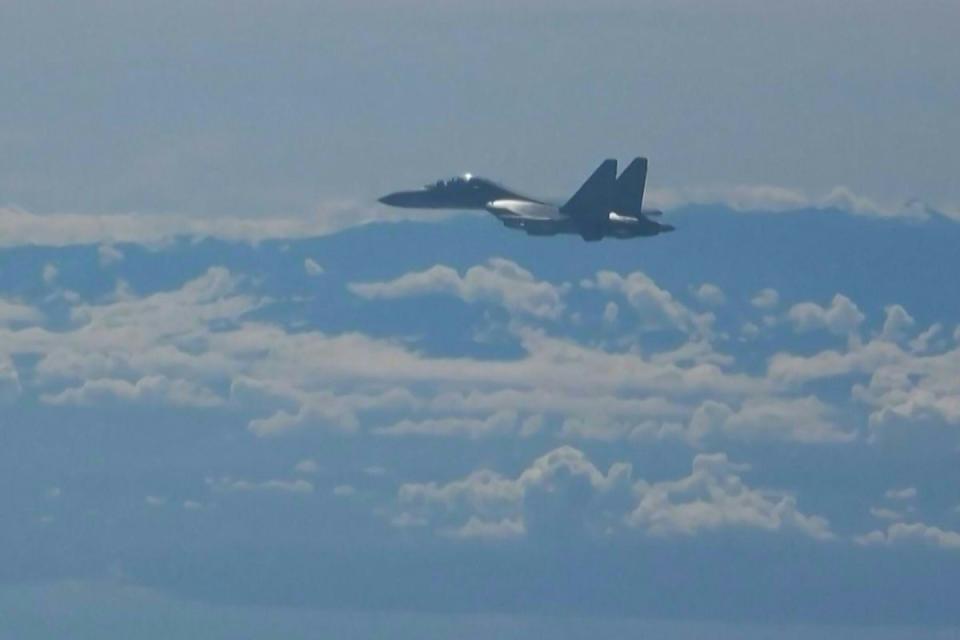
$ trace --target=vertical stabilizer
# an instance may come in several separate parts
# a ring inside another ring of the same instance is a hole
[[[638,157],[633,160],[617,179],[615,189],[616,193],[614,210],[621,214],[637,216],[641,214],[648,164],[647,157]]]
[[[606,217],[610,210],[611,198],[616,183],[617,163],[616,159],[607,159],[599,166],[568,202],[561,207],[561,212],[575,217],[584,216],[593,217],[601,214]]]

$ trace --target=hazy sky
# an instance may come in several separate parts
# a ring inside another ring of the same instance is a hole
[[[20,638],[528,638],[957,638],[960,571],[960,208],[957,2],[690,2],[459,2],[3,2],[0,12],[0,636]],[[650,193],[677,231],[651,239],[586,243],[577,237],[528,238],[485,214],[441,216],[378,206],[376,196],[470,169],[534,194],[567,196],[604,157],[650,156]]]
[[[193,213],[270,215],[309,212],[328,199],[365,200],[392,188],[470,170],[538,193],[566,195],[601,157],[650,156],[652,186],[779,185],[821,194],[838,184],[894,204],[915,197],[941,205],[957,205],[956,167],[960,166],[960,86],[955,67],[960,51],[956,35],[960,6],[955,2],[597,2],[118,2],[7,2],[0,6],[0,141],[0,200],[33,211],[167,211]]]

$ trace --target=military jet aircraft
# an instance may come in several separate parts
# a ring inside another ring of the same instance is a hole
[[[663,213],[659,210],[643,209],[642,205],[647,169],[647,158],[635,158],[618,178],[616,159],[605,160],[570,199],[560,206],[518,194],[491,181],[468,174],[429,185],[422,190],[391,193],[379,201],[392,206],[417,208],[486,209],[509,228],[523,230],[529,235],[548,236],[559,234],[578,234],[586,241],[596,241],[605,237],[624,238],[655,235],[675,230],[673,226],[650,219]]]

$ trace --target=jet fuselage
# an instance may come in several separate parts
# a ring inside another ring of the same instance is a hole
[[[516,200],[497,200],[487,204],[486,210],[499,219],[506,227],[522,230],[533,236],[551,236],[561,234],[581,235],[585,240],[592,241],[607,237],[622,238],[647,237],[673,231],[675,227],[651,220],[644,216],[637,217],[621,215],[610,211],[606,218],[602,218],[586,229],[583,223],[564,213],[556,206],[535,202]],[[659,210],[644,210],[646,215],[661,215]]]
[[[484,209],[491,201],[505,199],[534,202],[533,200],[509,190],[489,180],[468,175],[439,181],[419,190],[401,191],[389,194],[379,199],[381,203],[397,207],[427,209]]]
[[[639,157],[634,159],[618,178],[615,159],[606,159],[566,203],[559,206],[518,194],[491,181],[470,175],[439,181],[420,190],[395,192],[380,198],[380,202],[391,206],[428,209],[485,209],[509,228],[521,230],[530,235],[576,234],[590,242],[606,237],[627,238],[655,235],[675,230],[673,226],[654,221],[652,217],[661,215],[661,211],[644,209],[642,205],[647,169],[647,158]]]

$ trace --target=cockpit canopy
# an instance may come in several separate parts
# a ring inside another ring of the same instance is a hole
[[[462,188],[466,186],[477,186],[484,181],[477,179],[468,173],[461,176],[456,176],[451,178],[438,180],[434,183],[426,185],[425,189],[432,191],[437,190],[453,188]]]

